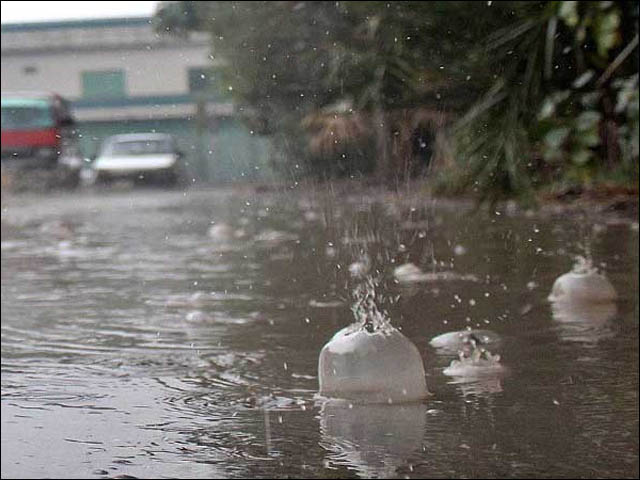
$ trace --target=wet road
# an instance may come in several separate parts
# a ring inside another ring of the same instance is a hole
[[[143,190],[67,194],[53,197],[21,196],[2,198],[2,477],[22,477],[274,477],[634,477],[638,474],[638,224],[610,216],[520,213],[503,210],[473,214],[461,204],[425,200],[408,193],[399,198],[371,191],[341,195],[322,187],[263,193],[248,190],[174,191]],[[424,404],[341,407],[316,399],[318,352],[334,333],[352,321],[351,294],[360,281],[353,263],[366,258],[368,271],[380,277],[379,305],[421,352],[431,395]],[[442,373],[454,356],[437,352],[428,344],[432,337],[468,326],[490,330],[502,338],[492,351],[500,354],[509,374],[463,383]],[[546,299],[555,278],[571,269],[574,255],[588,253],[609,277],[620,297],[614,305],[568,312],[554,312]],[[415,282],[394,282],[393,269],[410,261],[432,275]]]

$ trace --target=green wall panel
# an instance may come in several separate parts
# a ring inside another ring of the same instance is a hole
[[[83,97],[88,98],[118,98],[126,96],[125,85],[125,75],[123,70],[114,70],[112,71],[88,71],[82,72],[82,79]]]

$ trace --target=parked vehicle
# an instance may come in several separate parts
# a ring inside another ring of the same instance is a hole
[[[67,101],[55,93],[9,92],[2,92],[2,164],[6,166],[13,165],[23,167],[54,168],[60,164],[64,164],[79,168],[81,164],[81,157],[78,147],[74,120]]]
[[[36,177],[51,186],[56,182],[61,186],[77,186],[82,159],[78,146],[75,123],[67,101],[55,93],[15,92],[1,92],[1,160],[3,172],[11,170],[14,183],[31,181],[34,188],[41,188],[40,182],[35,181]],[[31,170],[27,175],[24,170]]]
[[[130,179],[137,183],[144,183],[159,182],[169,185],[175,185],[183,178],[182,154],[178,149],[174,138],[170,134],[154,133],[140,133],[111,136],[104,140],[100,151],[91,168],[94,183],[107,183],[119,179]]]

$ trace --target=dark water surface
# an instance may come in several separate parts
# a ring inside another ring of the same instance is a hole
[[[496,212],[472,214],[460,204],[426,201],[408,193],[399,200],[374,193],[336,194],[321,188],[277,194],[248,191],[134,191],[67,194],[56,197],[20,196],[2,199],[2,477],[11,477],[293,477],[314,478],[357,477],[638,477],[638,225],[609,216]],[[352,322],[351,293],[358,283],[348,268],[365,251],[380,276],[381,308],[386,308],[394,325],[416,344],[424,360],[430,398],[423,404],[341,406],[317,400],[317,361],[320,350],[336,331]],[[501,355],[509,375],[461,383],[442,374],[453,357],[436,353],[428,342],[436,335],[471,325],[498,333],[503,341],[490,350]],[[611,281],[621,297],[614,305],[557,316],[546,299],[555,278],[571,269],[574,255],[589,252]],[[453,272],[467,277],[444,276],[416,284],[397,284],[392,278],[393,267],[410,261],[430,272]],[[233,226],[232,235],[207,235],[212,222]]]

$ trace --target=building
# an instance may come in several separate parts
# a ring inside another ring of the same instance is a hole
[[[228,181],[244,178],[256,178],[258,172],[267,170],[268,141],[256,135],[242,125],[228,95],[228,88],[216,81],[216,70],[221,63],[213,56],[208,34],[194,33],[186,38],[156,32],[150,17],[104,19],[12,24],[2,24],[1,29],[1,87],[3,91],[18,90],[53,91],[70,100],[81,137],[81,147],[86,157],[95,155],[102,140],[108,135],[151,131],[175,134],[191,166],[194,179]]]

